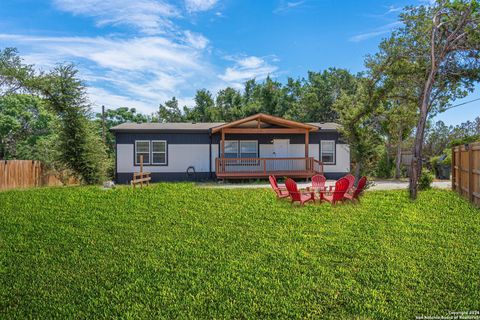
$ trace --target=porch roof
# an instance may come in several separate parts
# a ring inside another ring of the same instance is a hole
[[[261,113],[251,116],[228,123],[223,124],[212,128],[211,131],[213,133],[230,130],[236,129],[238,131],[242,131],[253,133],[260,133],[263,131],[268,134],[268,127],[277,127],[288,129],[298,129],[304,131],[316,131],[320,129],[318,126],[312,124],[304,123],[299,122],[282,118]]]

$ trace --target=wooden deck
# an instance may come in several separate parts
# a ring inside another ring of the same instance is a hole
[[[323,174],[323,164],[312,157],[300,157],[298,158],[216,158],[216,174],[218,179],[238,179],[259,178],[268,177],[269,175],[282,176],[286,176],[294,178],[307,178],[317,174]]]

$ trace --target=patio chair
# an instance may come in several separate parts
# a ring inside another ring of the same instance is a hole
[[[352,174],[348,174],[343,178],[346,178],[349,182],[348,188],[347,189],[347,193],[353,193],[354,186],[355,182],[355,178]]]
[[[324,199],[323,198],[323,195],[326,190],[326,185],[325,187],[326,179],[323,175],[318,174],[313,176],[312,176],[311,180],[312,184],[311,188],[307,186],[307,190],[317,192],[315,191],[320,191],[320,200]]]
[[[285,187],[279,187],[276,179],[275,176],[269,176],[270,185],[276,194],[278,199],[286,198],[289,197],[289,193],[286,189]]]
[[[356,188],[351,194],[347,193],[345,193],[344,197],[349,200],[351,201],[358,200],[356,201],[360,202],[359,196],[363,191],[365,187],[367,182],[367,178],[365,176],[361,178],[360,179]]]
[[[333,205],[340,201],[344,201],[344,196],[346,193],[349,184],[349,180],[348,179],[344,177],[336,181],[334,189],[330,188],[329,194],[327,194],[323,196],[324,200],[325,200]]]
[[[295,202],[299,202],[302,207],[306,202],[311,201],[315,202],[314,192],[312,191],[305,191],[299,190],[295,181],[289,178],[288,177],[285,184],[291,199],[291,203],[293,204]]]

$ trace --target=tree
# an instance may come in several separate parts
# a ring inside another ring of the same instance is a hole
[[[194,100],[195,100],[195,106],[191,109],[184,107],[185,119],[195,122],[204,122],[215,121],[218,116],[214,109],[215,105],[212,95],[208,90],[204,89],[200,90],[197,90]]]
[[[0,51],[0,96],[19,92],[19,90],[24,90],[28,88],[29,84],[35,77],[33,67],[29,65],[25,65],[19,56],[16,48],[7,48]]]
[[[219,91],[216,98],[216,106],[217,112],[219,116],[217,119],[228,122],[241,118],[243,116],[242,107],[242,97],[240,93],[236,90],[228,86],[227,88]]]
[[[410,69],[410,75],[413,81],[417,81],[418,85],[419,98],[417,102],[419,117],[416,127],[410,178],[410,197],[416,200],[417,194],[418,181],[422,167],[422,150],[425,133],[425,129],[428,117],[446,109],[451,101],[465,96],[473,90],[475,81],[480,80],[480,16],[479,5],[476,0],[439,0],[431,6],[408,7],[401,15],[401,20],[405,25],[393,33],[394,59],[408,61],[415,67],[414,72]]]
[[[44,101],[36,96],[25,94],[15,94],[11,93],[0,98],[0,159],[36,159],[36,154],[37,144],[43,139],[53,134],[52,127],[57,120],[54,114],[48,110]]]
[[[166,101],[164,105],[160,104],[159,108],[158,117],[158,121],[161,122],[180,122],[184,121],[184,118],[178,106],[178,100],[174,97],[171,98],[173,99]]]
[[[77,77],[77,71],[73,65],[62,65],[54,68],[50,73],[40,76],[31,88],[44,96],[50,107],[58,116],[61,122],[58,145],[60,151],[59,160],[70,170],[79,176],[85,183],[90,184],[99,182],[105,175],[106,154],[104,146],[94,126],[89,120],[90,114],[90,109],[86,98],[84,86]]]
[[[356,89],[353,94],[342,92],[333,107],[339,117],[338,121],[342,126],[342,130],[343,138],[348,142],[350,149],[350,155],[352,160],[355,164],[355,175],[358,180],[366,168],[375,158],[377,154],[376,147],[380,144],[381,140],[377,127],[379,122],[378,117],[380,111],[382,101],[381,96],[381,90],[377,85],[376,81],[370,78],[358,77],[357,82]]]
[[[452,138],[452,127],[447,126],[443,121],[438,121],[432,125],[427,125],[423,150],[426,157],[430,157],[439,156],[447,147],[449,143]]]

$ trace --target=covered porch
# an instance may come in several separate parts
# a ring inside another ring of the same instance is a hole
[[[309,154],[309,140],[310,132],[317,131],[318,127],[311,125],[263,114],[258,114],[216,127],[212,129],[212,134],[220,134],[220,144],[219,156],[215,160],[215,169],[217,178],[222,179],[233,179],[264,178],[270,175],[296,177],[299,178],[307,178],[313,175],[323,173],[323,166],[321,162]],[[258,145],[259,138],[266,137],[283,137],[280,139],[274,139],[279,141],[283,140],[289,142],[291,138],[300,136],[303,137],[304,156],[293,155],[287,152],[282,152],[282,144],[279,142],[279,149],[270,156],[261,156],[260,149]],[[228,139],[238,135],[252,137],[252,142],[257,141],[257,146],[258,150],[255,157],[245,156],[249,154],[247,149],[243,154],[242,145],[237,142],[237,156],[230,151],[226,153],[226,143],[232,141]]]

